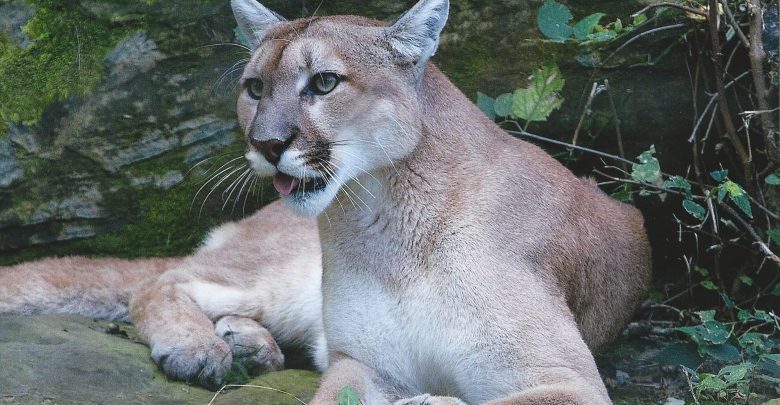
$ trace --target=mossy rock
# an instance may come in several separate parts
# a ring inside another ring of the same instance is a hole
[[[121,324],[122,334],[107,334],[107,323],[79,317],[43,316],[27,317],[0,315],[0,381],[0,403],[19,403],[83,404],[90,403],[154,404],[206,404],[215,397],[215,393],[198,387],[167,379],[150,360],[148,347],[133,340],[133,326]],[[286,370],[265,374],[251,379],[247,384],[255,387],[228,389],[216,396],[214,404],[275,404],[284,405],[298,403],[292,396],[309,402],[318,384],[320,374],[305,370]]]
[[[181,255],[190,252],[210,226],[254,210],[273,196],[260,182],[248,198],[232,202],[243,184],[222,193],[241,170],[221,172],[234,176],[212,188],[219,180],[208,182],[195,199],[195,194],[221,164],[242,154],[244,143],[235,123],[235,62],[246,56],[245,50],[225,44],[235,41],[235,25],[227,0],[200,0],[185,8],[171,2],[144,0],[2,0],[0,7],[34,10],[0,33],[0,134],[0,173],[11,173],[0,184],[0,265],[44,255],[93,254],[126,256]],[[681,150],[691,124],[686,72],[681,67],[684,50],[674,46],[660,64],[633,66],[637,58],[656,57],[678,39],[679,33],[657,34],[624,49],[610,69],[595,70],[580,61],[609,55],[619,43],[589,48],[573,43],[558,44],[543,39],[536,28],[537,0],[509,0],[497,3],[480,0],[452,0],[450,17],[435,62],[471,98],[479,91],[493,96],[524,86],[528,75],[548,60],[556,60],[566,81],[563,106],[544,123],[532,123],[530,131],[569,141],[582,112],[585,94],[594,81],[610,80],[629,159],[654,143],[664,168],[672,172],[676,160],[672,151]],[[415,1],[292,2],[269,0],[264,3],[289,18],[318,14],[358,14],[391,21]],[[617,151],[612,112],[604,97],[597,99],[583,125],[580,143],[610,152]],[[608,19],[623,18],[642,7],[643,1],[567,1],[576,19],[596,11],[609,12]],[[30,42],[23,46],[17,37],[21,32]],[[191,171],[197,162],[209,159]]]

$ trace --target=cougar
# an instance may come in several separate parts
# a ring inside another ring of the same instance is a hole
[[[645,294],[650,280],[650,252],[640,212],[630,206],[613,200],[588,181],[577,178],[540,148],[507,135],[466,97],[430,62],[449,12],[448,0],[421,0],[391,25],[360,17],[314,17],[289,22],[253,0],[231,0],[239,27],[254,51],[243,73],[237,111],[250,147],[247,157],[258,176],[270,176],[283,201],[299,214],[317,217],[322,253],[322,315],[329,362],[313,404],[334,404],[345,385],[355,390],[366,404],[447,404],[460,403],[521,404],[610,403],[592,355],[615,337]]]
[[[510,136],[493,123],[431,63],[449,12],[447,0],[422,0],[391,24],[354,16],[314,17],[290,22],[253,0],[230,0],[239,27],[253,52],[243,73],[237,107],[239,122],[247,137],[247,160],[257,176],[269,177],[288,209],[275,202],[248,219],[216,229],[199,251],[187,258],[137,261],[53,259],[19,265],[0,272],[0,313],[73,312],[110,317],[130,317],[152,349],[152,357],[169,376],[208,384],[220,381],[232,355],[266,370],[280,367],[282,356],[273,340],[309,346],[315,364],[326,371],[312,404],[336,404],[345,386],[356,392],[364,404],[599,404],[611,402],[592,358],[619,333],[645,295],[650,281],[650,252],[641,215],[634,207],[612,200],[589,181],[578,178],[536,146]],[[248,352],[234,340],[250,342],[259,349]]]

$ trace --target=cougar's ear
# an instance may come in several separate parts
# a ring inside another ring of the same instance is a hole
[[[421,0],[405,13],[391,26],[387,28],[387,37],[390,45],[398,57],[405,62],[410,62],[422,67],[436,51],[439,43],[440,34],[447,20],[449,8],[449,0]]]
[[[278,14],[262,5],[255,0],[231,0],[231,4],[235,19],[241,32],[248,42],[253,51],[257,48],[264,35],[268,28],[286,20]]]

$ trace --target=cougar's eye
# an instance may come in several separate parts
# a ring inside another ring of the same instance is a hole
[[[253,99],[258,100],[261,98],[263,89],[263,84],[261,80],[252,78],[254,79],[248,79],[246,85],[246,89],[249,96]]]
[[[334,73],[327,72],[314,75],[310,86],[313,93],[317,95],[324,95],[329,93],[334,90],[341,80],[339,76]]]

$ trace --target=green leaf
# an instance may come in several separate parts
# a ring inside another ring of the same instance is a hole
[[[632,23],[635,27],[636,26],[640,25],[646,21],[647,19],[646,15],[643,13],[641,14],[639,14],[634,17]]]
[[[780,245],[780,228],[775,228],[773,229],[768,229],[767,233],[771,241],[778,245]]]
[[[699,220],[704,220],[706,213],[706,209],[702,206],[692,200],[684,199],[682,204],[684,209],[690,214],[694,217]]]
[[[779,177],[777,173],[772,173],[765,178],[765,183],[771,185],[780,185],[780,175]]]
[[[339,392],[337,397],[339,405],[356,405],[361,404],[358,394],[352,389],[348,386],[344,386]]]
[[[720,343],[722,344],[705,345],[700,348],[702,355],[709,356],[721,361],[728,362],[735,362],[741,360],[741,357],[739,349],[728,343]]]
[[[485,93],[477,92],[477,104],[478,108],[486,114],[491,120],[495,120],[496,116],[495,108],[495,104],[496,100],[484,94]]]
[[[571,37],[575,30],[567,24],[571,21],[573,17],[570,11],[566,6],[554,1],[547,1],[541,7],[537,15],[537,24],[540,31],[548,38],[555,41],[562,42]]]
[[[758,320],[767,322],[771,322],[772,318],[766,311],[762,310],[755,310],[754,314],[753,316]]]
[[[753,279],[750,277],[746,275],[741,275],[739,278],[740,281],[744,284],[748,286],[752,286],[753,284]]]
[[[695,312],[702,322],[713,321],[715,320],[714,317],[717,311],[713,310],[708,310],[706,311],[699,311]]]
[[[590,34],[586,37],[587,40],[597,42],[601,42],[608,41],[615,38],[618,35],[613,31],[601,31]]]
[[[749,363],[742,363],[735,365],[731,365],[723,367],[718,373],[719,376],[723,377],[728,384],[733,384],[745,378],[747,374],[754,366],[753,364]]]
[[[702,287],[709,290],[717,290],[717,286],[711,281],[709,280],[705,280],[701,282]]]
[[[715,180],[719,182],[721,182],[725,180],[728,176],[728,170],[724,169],[725,170],[721,170],[710,172],[710,176]]]
[[[741,210],[750,218],[752,218],[752,211],[749,199],[746,192],[744,190],[740,185],[730,180],[726,180],[721,186],[726,190],[728,194],[731,199],[735,204]]]
[[[775,296],[780,296],[780,283],[777,283],[769,294]]]
[[[745,323],[751,320],[752,319],[752,315],[749,311],[745,310],[739,310],[737,314],[738,319],[741,323]]]
[[[761,358],[767,360],[772,361],[776,363],[780,364],[780,354],[764,354],[766,355],[762,355]]]
[[[623,26],[622,22],[618,17],[614,23],[614,30],[618,33],[622,31],[623,30]]]
[[[574,27],[574,33],[575,37],[579,40],[586,40],[588,35],[592,33],[602,17],[607,14],[601,13],[594,13],[584,18],[577,23]]]
[[[509,117],[511,113],[512,109],[512,103],[513,98],[511,93],[506,93],[497,97],[494,104],[494,111],[497,116],[505,117]]]
[[[727,384],[723,381],[717,376],[711,374],[701,373],[701,379],[697,386],[700,390],[709,390],[719,392],[727,388]]]
[[[706,269],[699,266],[694,266],[694,271],[695,271],[700,274],[704,277],[706,277],[709,275],[709,271]]]
[[[519,89],[514,92],[512,98],[512,111],[509,117],[522,119],[526,121],[545,121],[549,115],[562,104],[563,100],[558,93],[562,90],[564,84],[564,80],[556,64],[552,62],[547,62],[544,67],[537,69],[531,77],[529,86],[525,89]]]
[[[717,192],[717,199],[718,203],[722,203],[724,200],[727,194],[727,192],[725,188],[718,186],[717,188],[716,186]]]
[[[656,152],[655,147],[651,145],[650,149],[644,152],[638,156],[639,163],[632,164],[632,173],[631,175],[634,180],[641,182],[654,183],[660,176],[660,165],[657,159],[653,156]]]
[[[669,189],[680,189],[684,191],[686,195],[686,197],[690,199],[692,195],[691,191],[692,189],[691,184],[687,180],[680,176],[674,176],[663,182],[663,187]]]

